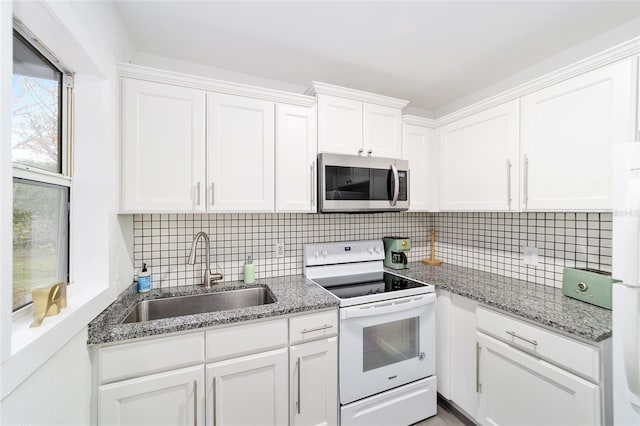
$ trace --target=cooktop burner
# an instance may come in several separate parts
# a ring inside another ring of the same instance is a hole
[[[434,287],[425,283],[403,277],[394,273],[386,272],[383,267],[383,261],[385,257],[384,245],[382,240],[360,240],[329,243],[318,243],[304,244],[304,266],[305,276],[321,286],[340,300],[340,306],[344,307],[407,297],[434,292]]]
[[[364,274],[315,279],[314,281],[336,296],[341,299],[346,299],[371,295],[428,287],[428,285],[401,277],[387,272],[370,274]],[[395,296],[389,295],[390,298]]]

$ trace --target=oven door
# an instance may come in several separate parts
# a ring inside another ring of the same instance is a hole
[[[340,402],[344,404],[435,374],[435,307],[436,297],[434,293],[401,298],[340,309]]]

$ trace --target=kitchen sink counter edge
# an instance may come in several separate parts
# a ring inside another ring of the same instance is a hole
[[[301,275],[294,275],[257,280],[252,285],[241,282],[224,282],[213,284],[209,289],[199,285],[187,286],[176,286],[160,289],[154,289],[146,293],[137,293],[135,285],[130,286],[110,305],[88,325],[88,344],[92,345],[123,341],[132,339],[233,323],[338,307],[340,301],[319,286]],[[256,306],[197,314],[133,323],[121,324],[122,320],[130,313],[136,304],[142,301],[169,297],[186,296],[256,287],[267,286],[275,298],[275,303]]]
[[[424,265],[420,262],[409,262],[409,269],[398,270],[385,268],[389,272],[433,285],[437,288],[474,300],[486,305],[542,325],[546,326],[574,337],[597,343],[612,336],[611,311],[563,295],[562,289],[503,276],[483,271],[446,263],[439,266]]]

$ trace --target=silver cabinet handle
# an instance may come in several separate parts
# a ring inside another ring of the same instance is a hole
[[[480,342],[476,342],[476,391],[477,393],[481,393],[480,374],[480,357],[481,347],[479,343]]]
[[[370,157],[371,156],[373,151],[372,149],[369,149],[367,153]]]
[[[194,382],[194,426],[198,425],[197,417],[198,419],[198,397],[197,393],[198,387],[198,383],[196,379]]]
[[[315,163],[310,164],[310,174],[311,172],[310,181],[310,188],[311,192],[310,196],[311,200],[311,206],[312,208],[315,204],[315,173],[314,175],[315,167]]]
[[[196,185],[196,205],[199,206],[201,202],[201,198],[200,194],[201,188],[201,184],[199,180]]]
[[[527,155],[524,155],[524,170],[523,175],[524,185],[523,192],[524,192],[523,196],[525,207],[526,209],[527,207],[529,194],[528,193],[528,183],[529,185],[528,179],[529,181],[528,176],[529,160]]]
[[[395,165],[392,164],[391,167],[394,179],[394,186],[393,199],[392,199],[390,204],[391,206],[395,206],[397,202],[399,194],[399,178],[398,171]]]
[[[507,159],[507,199],[508,209],[511,210],[511,204],[512,200],[511,191],[511,173],[512,165],[510,159]]]
[[[212,394],[213,402],[213,426],[216,426],[217,422],[217,416],[216,397],[216,377],[213,377],[213,390]]]
[[[211,185],[211,204],[213,207],[214,203],[214,182],[212,182]]]
[[[517,338],[521,340],[525,341],[537,347],[538,343],[536,340],[529,339],[518,335],[516,332],[512,331],[506,331],[507,334],[513,336],[511,337]]]
[[[358,151],[358,155],[361,155],[364,151],[364,149],[360,148]]]
[[[300,389],[301,381],[301,361],[300,357],[298,357],[296,365],[297,365],[297,369],[298,373],[297,378],[297,403],[296,401],[297,409],[297,413],[300,414],[301,412],[301,387]]]
[[[325,324],[325,325],[313,328],[307,329],[302,329],[300,333],[304,334],[312,332],[319,331],[331,328],[333,328],[333,325],[331,325]]]

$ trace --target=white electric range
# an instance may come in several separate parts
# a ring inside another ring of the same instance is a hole
[[[306,244],[304,248],[304,274],[340,300],[339,363],[340,425],[368,425],[411,424],[436,414],[435,341],[435,294],[433,286],[383,271],[384,249],[382,239],[343,242]]]

